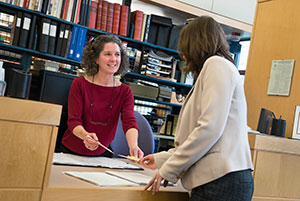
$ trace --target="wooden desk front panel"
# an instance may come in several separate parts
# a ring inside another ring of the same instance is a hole
[[[43,190],[43,194],[42,201],[84,201],[97,201],[101,200],[114,201],[171,201],[169,200],[176,201],[188,201],[188,193],[176,192],[166,192],[162,191],[158,193],[153,196],[152,192],[148,191],[125,188],[122,189],[117,187],[105,188],[72,188],[64,187],[66,188],[58,187],[48,187]]]
[[[299,189],[300,181],[300,156],[281,153],[268,152],[264,151],[258,151],[257,156],[255,170],[255,174],[254,181],[255,185],[254,192],[254,196],[261,197],[266,197],[289,198],[300,199],[300,193]]]
[[[0,200],[3,201],[39,201],[40,199],[41,194],[41,190],[39,189],[1,189],[0,192]]]
[[[0,160],[0,188],[4,187],[9,188],[21,187],[24,188],[41,188],[43,182],[45,171],[49,148],[49,145],[53,128],[49,126],[6,121],[0,120]]]

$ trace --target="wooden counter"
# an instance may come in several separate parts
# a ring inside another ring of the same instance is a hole
[[[249,141],[254,167],[253,178],[254,176],[254,194],[253,201],[269,201],[274,200],[279,201],[284,200],[288,200],[292,201],[300,199],[300,192],[299,188],[300,182],[300,141],[296,140],[272,136],[268,135],[254,134],[249,133]]]
[[[153,196],[151,191],[143,191],[144,186],[134,187],[100,187],[70,176],[64,174],[63,171],[82,171],[86,172],[90,171],[95,172],[103,172],[107,170],[111,170],[113,169],[99,168],[78,167],[72,166],[64,166],[52,165],[52,167],[48,185],[45,185],[42,196],[42,201],[83,201],[96,201],[100,200],[113,201],[151,201],[149,200],[165,201],[169,200],[176,201],[183,201],[188,200],[188,192],[184,190],[180,183],[175,186],[161,187],[160,192]],[[137,171],[148,175],[154,175],[154,171],[145,169],[147,170]],[[129,171],[127,170],[113,170],[116,171]]]
[[[41,195],[42,187],[47,169],[47,164],[51,164],[61,112],[62,107],[58,105],[26,100],[3,97],[0,97],[0,162],[0,201],[39,201]]]

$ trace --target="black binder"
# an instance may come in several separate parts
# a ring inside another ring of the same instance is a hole
[[[39,33],[38,42],[38,51],[45,53],[47,53],[48,47],[49,36],[50,30],[50,26],[51,20],[46,18],[40,18],[39,28],[38,35]]]
[[[172,19],[170,18],[160,16],[151,14],[151,19],[148,36],[148,42],[153,44],[157,44],[158,34],[160,29],[161,29],[160,33],[160,37],[169,36],[169,31],[168,33],[164,33],[164,28],[166,27],[170,28],[172,25]]]
[[[181,30],[183,26],[173,26],[171,31],[168,44],[168,48],[172,49],[177,50],[177,45],[180,33]]]
[[[45,14],[46,14],[48,8],[49,0],[43,0],[41,12]]]
[[[22,25],[20,32],[19,43],[20,48],[21,47],[26,47],[26,46],[28,39],[29,29],[30,31],[31,19],[32,18],[31,14],[27,13],[24,13],[23,15],[22,22],[23,20]]]
[[[38,16],[34,15],[32,17],[29,33],[28,40],[27,48],[35,50],[36,48],[36,35],[37,31],[36,27],[37,27],[36,25],[37,17]]]
[[[60,56],[65,57],[65,53],[66,55],[68,41],[71,35],[71,25],[67,24],[65,26],[64,36],[63,40],[62,45]]]
[[[48,43],[48,53],[50,54],[54,54],[55,52],[55,46],[57,27],[57,22],[53,21],[51,21],[50,24],[49,40]]]
[[[60,23],[59,30],[58,32],[57,30],[57,37],[56,44],[55,55],[59,56],[61,55],[62,47],[64,39],[65,24],[64,23]]]
[[[22,24],[22,19],[23,13],[20,11],[18,11],[16,16],[14,29],[13,32],[13,36],[12,45],[18,46],[19,39],[20,35],[20,31]]]

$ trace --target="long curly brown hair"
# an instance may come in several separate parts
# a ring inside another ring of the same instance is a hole
[[[98,60],[99,55],[104,48],[105,44],[112,42],[117,44],[119,46],[121,55],[121,61],[120,66],[118,70],[115,74],[115,75],[119,75],[123,76],[128,70],[128,65],[129,67],[126,51],[123,46],[122,42],[117,36],[109,35],[100,35],[94,39],[90,40],[85,47],[83,51],[82,58],[81,66],[85,69],[85,73],[88,75],[94,75],[98,72],[99,68],[98,64],[96,62],[97,58]]]
[[[185,58],[186,62],[186,67],[182,70],[187,73],[191,72],[194,76],[194,78],[197,78],[201,71],[204,63],[209,57],[216,55],[222,56],[230,61],[234,64],[234,61],[229,51],[229,45],[226,40],[225,35],[219,23],[212,18],[208,16],[202,16],[195,19],[190,23],[183,28],[180,34],[178,45],[178,50],[181,57]]]

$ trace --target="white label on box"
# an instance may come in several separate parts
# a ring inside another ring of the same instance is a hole
[[[50,24],[49,23],[45,23],[44,21],[43,26],[42,34],[46,35],[50,34],[49,33]]]
[[[50,36],[55,37],[56,35],[56,30],[57,26],[55,25],[50,25]]]
[[[23,29],[28,30],[29,30],[30,26],[30,23],[31,19],[26,17],[24,18]]]
[[[21,23],[21,18],[17,18],[16,25],[18,27],[20,27]]]

